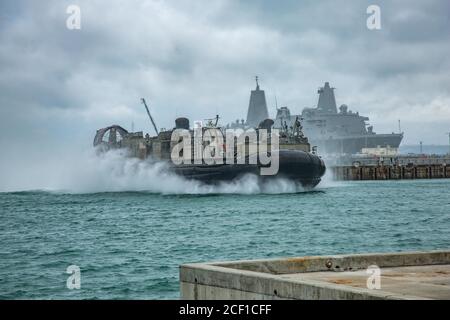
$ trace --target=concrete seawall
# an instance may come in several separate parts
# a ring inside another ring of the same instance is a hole
[[[450,299],[450,250],[444,251],[397,253],[320,256],[258,260],[187,264],[180,266],[180,291],[182,299],[310,299],[314,300],[329,299]],[[368,276],[367,268],[374,265],[380,268],[380,289],[369,289],[367,285]]]

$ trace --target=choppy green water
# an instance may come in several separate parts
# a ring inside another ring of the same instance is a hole
[[[35,192],[0,193],[0,299],[30,298],[84,298],[126,298],[135,299],[178,298],[178,266],[185,262],[346,253],[400,251],[450,248],[450,180],[414,180],[416,181],[358,182],[339,183],[310,192],[297,193],[241,195],[235,194],[167,195],[143,192],[130,192],[75,194]],[[66,289],[66,267],[74,264],[81,268],[81,290]]]

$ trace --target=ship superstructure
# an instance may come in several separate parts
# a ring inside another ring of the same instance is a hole
[[[319,97],[317,107],[313,108],[304,108],[301,115],[291,115],[289,108],[285,107],[277,109],[277,113],[274,127],[282,128],[285,127],[291,127],[296,119],[302,119],[303,129],[309,139],[311,144],[318,146],[320,152],[328,154],[355,154],[360,152],[364,148],[370,148],[385,147],[398,148],[403,137],[403,133],[378,134],[373,131],[373,127],[367,125],[368,117],[361,116],[358,112],[353,112],[349,110],[348,106],[344,104],[340,106],[338,110],[334,93],[334,90],[327,81],[325,85],[318,90]]]

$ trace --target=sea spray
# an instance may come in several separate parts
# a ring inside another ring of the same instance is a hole
[[[105,153],[98,153],[93,149],[87,149],[82,151],[68,150],[55,157],[43,152],[40,157],[31,157],[38,160],[29,161],[26,166],[22,164],[20,170],[15,170],[11,174],[7,184],[0,185],[0,191],[42,190],[72,193],[88,193],[134,191],[143,191],[151,193],[170,194],[251,194],[266,193],[270,194],[285,193],[295,193],[305,191],[299,183],[280,178],[272,179],[263,183],[256,175],[247,175],[229,182],[222,182],[215,184],[204,184],[194,180],[188,180],[171,172],[167,163],[154,161],[152,159],[142,160],[128,156],[125,150],[111,150]]]

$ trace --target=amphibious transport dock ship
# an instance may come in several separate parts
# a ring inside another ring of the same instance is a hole
[[[330,154],[355,154],[359,152],[364,148],[390,147],[394,148],[398,148],[403,138],[403,133],[382,134],[378,134],[373,131],[373,127],[366,124],[369,118],[362,116],[357,112],[349,111],[348,106],[344,104],[340,106],[338,112],[333,88],[327,82],[318,91],[319,96],[318,103],[316,108],[305,108],[301,115],[291,115],[290,110],[286,107],[278,108],[275,123],[275,127],[280,127],[291,126],[297,117],[304,119],[304,132],[309,138],[312,144],[318,146],[320,152]]]
[[[217,183],[223,181],[229,181],[251,173],[257,175],[263,180],[278,178],[286,178],[300,183],[303,187],[310,188],[315,187],[320,181],[326,170],[323,160],[312,150],[307,138],[303,134],[301,122],[298,118],[294,120],[291,127],[282,129],[275,135],[272,129],[274,121],[270,119],[264,119],[256,125],[247,128],[247,132],[252,132],[259,138],[263,131],[268,133],[270,144],[266,147],[273,162],[276,156],[278,160],[278,169],[274,175],[261,175],[262,169],[272,165],[262,164],[258,160],[260,156],[254,147],[250,149],[250,143],[248,139],[234,141],[234,160],[231,164],[226,159],[225,143],[222,149],[218,148],[218,159],[223,160],[212,163],[190,161],[189,163],[175,164],[171,157],[174,147],[181,142],[173,137],[174,130],[179,129],[192,136],[191,145],[191,150],[195,149],[194,139],[195,135],[194,130],[190,126],[189,120],[185,118],[177,118],[173,129],[159,132],[148,109],[144,99],[142,99],[157,135],[152,137],[147,133],[144,137],[143,132],[129,132],[121,126],[115,125],[98,130],[94,139],[94,146],[100,151],[106,151],[112,149],[126,149],[129,155],[135,157],[152,161],[164,161],[171,171],[186,178],[198,180],[207,183]],[[260,96],[253,91],[250,99],[249,112],[265,115],[264,110],[260,110]],[[209,121],[207,125],[200,128],[202,134],[209,129],[219,130],[225,138],[225,128],[218,126],[218,115],[215,122]],[[272,140],[275,136],[278,140],[278,148],[271,150]],[[203,141],[202,147],[209,145]]]

